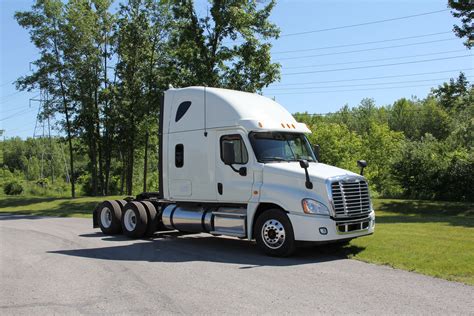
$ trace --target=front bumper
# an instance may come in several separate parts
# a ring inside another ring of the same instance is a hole
[[[329,217],[323,216],[315,216],[291,213],[287,214],[292,224],[295,240],[300,241],[334,241],[359,237],[369,235],[374,232],[375,224],[375,213],[373,210],[367,217],[355,220],[335,220]]]

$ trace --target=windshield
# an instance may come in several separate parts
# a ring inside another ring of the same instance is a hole
[[[304,134],[281,132],[251,132],[249,136],[252,146],[258,161],[261,162],[284,161],[295,161],[303,159],[310,161],[316,161],[315,157],[308,140]]]

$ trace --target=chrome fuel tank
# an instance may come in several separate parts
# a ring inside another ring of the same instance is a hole
[[[185,232],[205,232],[215,234],[219,234],[240,237],[246,237],[246,209],[242,208],[233,208],[225,207],[210,209],[205,209],[200,207],[180,206],[173,204],[166,207],[162,214],[162,221],[165,227],[169,229],[176,229]]]

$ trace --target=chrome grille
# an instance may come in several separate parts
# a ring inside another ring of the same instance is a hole
[[[331,183],[331,187],[333,203],[336,218],[337,217],[352,217],[366,214],[370,212],[370,199],[368,185],[365,180],[353,179],[344,179],[346,180],[336,181]]]

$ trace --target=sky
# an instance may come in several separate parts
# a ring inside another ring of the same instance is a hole
[[[282,65],[281,80],[263,90],[264,95],[274,98],[291,112],[305,112],[320,114],[336,111],[345,105],[357,106],[363,98],[373,98],[377,105],[387,105],[402,97],[412,97],[425,98],[432,88],[458,75],[460,70],[464,71],[470,81],[474,81],[474,52],[468,50],[462,45],[463,40],[456,37],[452,32],[452,26],[458,22],[447,9],[447,1],[427,0],[368,0],[364,1],[342,0],[323,1],[315,0],[279,0],[270,18],[281,30],[281,37],[273,42],[272,59]],[[13,18],[14,12],[28,10],[34,2],[30,0],[0,0],[0,128],[5,130],[4,138],[18,136],[24,138],[42,134],[42,126],[35,123],[39,102],[29,100],[36,98],[40,91],[18,92],[12,82],[21,76],[29,73],[29,64],[38,57],[37,50],[31,42],[27,31],[21,28]],[[207,1],[197,0],[196,5],[198,12],[207,10]]]

